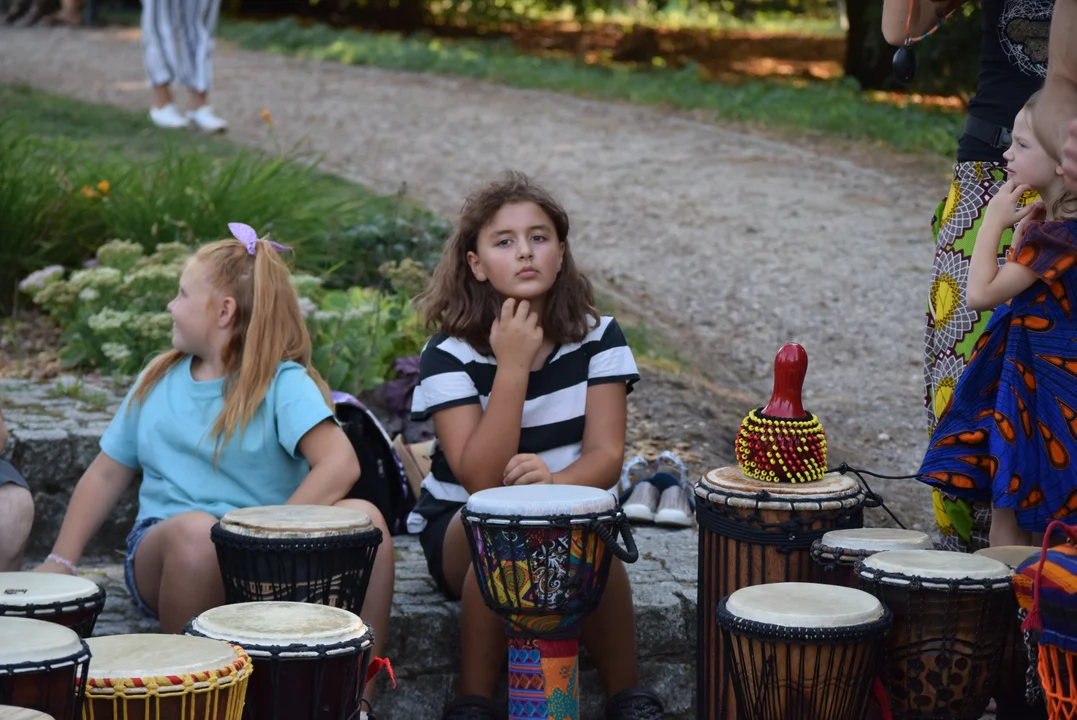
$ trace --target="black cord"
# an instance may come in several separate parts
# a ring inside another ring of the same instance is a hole
[[[894,521],[901,529],[907,529],[905,525],[901,522],[885,503],[882,496],[874,492],[863,476],[868,475],[878,478],[891,480],[908,479],[918,479],[920,474],[906,475],[902,476],[884,475],[870,471],[851,467],[846,463],[841,463],[836,468],[830,469],[826,472],[836,472],[842,474],[853,473],[863,485],[867,495],[867,500],[865,504],[869,507],[881,507]]]

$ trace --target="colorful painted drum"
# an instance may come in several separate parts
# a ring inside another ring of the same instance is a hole
[[[364,601],[378,547],[383,535],[364,512],[350,508],[307,505],[284,505],[246,508],[228,512],[210,531],[216,548],[228,603],[274,600],[325,604],[359,614]]]
[[[933,549],[933,544],[927,533],[911,530],[887,528],[858,528],[854,529],[830,531],[811,545],[811,557],[827,571],[825,578],[828,583],[854,588],[860,586],[853,568],[857,562],[878,552],[890,550]]]
[[[792,484],[765,482],[747,477],[735,466],[712,470],[695,485],[699,531],[697,677],[697,717],[701,720],[738,720],[735,700],[716,614],[718,600],[742,588],[768,583],[787,582],[824,582],[825,570],[811,559],[810,549],[813,542],[832,530],[862,527],[865,492],[853,478],[832,473],[817,481]]]
[[[0,572],[0,617],[23,617],[53,622],[71,628],[82,638],[88,638],[92,633],[97,619],[105,604],[106,594],[104,589],[86,578],[50,573],[26,572]]]
[[[943,717],[954,720],[980,720],[997,685],[1003,652],[1009,639],[1007,622],[1012,610],[1011,570],[1002,563],[984,556],[936,550],[899,550],[876,553],[855,566],[862,588],[879,598],[893,613],[893,626],[884,652],[882,680],[894,720],[925,720]]]
[[[779,720],[820,718],[831,720],[863,720],[884,640],[891,623],[891,613],[871,594],[850,588],[809,583],[778,583],[741,588],[720,602],[716,614],[729,655],[739,717],[745,720]]]
[[[206,611],[192,620],[185,629],[186,634],[226,641],[241,646],[251,658],[254,672],[249,683],[243,717],[247,720],[349,720],[358,716],[374,639],[373,632],[358,616],[346,610],[318,604],[283,602],[261,602],[227,605]]]
[[[86,672],[91,657],[86,643],[71,629],[58,624],[35,619],[0,617],[0,703],[39,711],[50,715],[57,720],[75,720],[82,705]]]
[[[639,558],[625,516],[609,492],[589,487],[554,485],[532,485],[484,490],[471,495],[461,515],[468,537],[476,575],[485,603],[505,620],[509,635],[509,719],[579,717],[578,684],[578,622],[600,605],[613,556],[630,563]],[[622,535],[628,550],[618,547],[616,535]]]
[[[87,641],[93,656],[89,666],[82,720],[241,720],[252,663],[243,649],[218,640],[180,635],[133,634],[129,635],[95,637]]]
[[[1010,614],[1010,634],[1002,658],[998,684],[993,695],[996,702],[996,720],[1041,720],[1048,717],[1036,668],[1037,647],[1030,634],[1022,630],[1021,625],[1028,612],[1019,606],[1014,596]],[[1030,559],[1039,556],[1040,548],[1031,546],[997,546],[980,549],[975,553],[1002,562],[1013,571]]]

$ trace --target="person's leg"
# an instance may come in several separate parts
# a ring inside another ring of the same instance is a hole
[[[0,572],[17,571],[21,568],[23,556],[34,519],[34,505],[31,493],[22,485],[11,482],[0,485]]]
[[[364,622],[373,628],[375,640],[371,654],[376,657],[381,657],[385,642],[389,635],[389,627],[395,579],[395,561],[392,538],[387,525],[379,510],[368,501],[356,499],[346,499],[336,502],[335,506],[355,509],[366,513],[373,523],[382,533],[382,542],[377,551],[365,599],[360,614]],[[368,700],[372,698],[375,685],[371,683],[366,686],[364,694]]]
[[[1016,520],[1016,513],[1011,509],[994,507],[992,511],[992,517],[989,537],[991,546],[1021,545],[1026,546],[1031,545],[1033,534],[1020,528]]]
[[[600,607],[581,622],[581,644],[586,647],[598,670],[606,697],[611,697],[619,692],[639,687],[638,656],[634,612],[630,582],[623,563],[615,557],[611,564],[609,576]]]
[[[134,560],[134,577],[137,590],[145,604],[156,611],[160,618],[161,633],[180,633],[191,618],[206,610],[225,604],[224,588],[215,549],[209,531],[218,520],[213,515],[197,511],[189,511],[164,520],[151,528],[137,547]]]
[[[186,14],[187,20],[184,25],[182,43],[188,52],[183,63],[182,78],[189,91],[188,116],[201,130],[208,132],[218,132],[226,129],[228,123],[213,112],[208,103],[208,96],[213,80],[213,60],[216,28],[220,9],[220,0],[183,0],[191,6],[193,11]]]
[[[177,11],[176,0],[143,0],[141,16],[141,44],[147,77],[153,89],[154,101],[154,108],[161,109],[174,102],[170,87],[175,78],[175,69],[177,65],[174,26],[174,19]]]

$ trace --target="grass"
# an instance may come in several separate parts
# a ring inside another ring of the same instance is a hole
[[[674,345],[658,332],[649,327],[614,298],[600,291],[596,291],[596,305],[601,314],[610,315],[616,318],[637,361],[654,369],[669,372],[683,372],[687,363],[679,354]]]
[[[568,57],[540,57],[519,52],[506,40],[454,40],[335,29],[320,25],[304,27],[291,19],[267,23],[229,22],[222,25],[220,35],[250,49],[379,68],[474,78],[521,88],[556,91],[594,98],[713,113],[715,118],[784,129],[817,132],[833,136],[878,144],[903,152],[924,151],[952,157],[963,117],[958,113],[915,106],[898,107],[876,101],[859,91],[854,81],[785,83],[753,81],[732,87],[708,81],[694,64],[678,70],[654,68],[643,71],[624,65],[590,65]]]

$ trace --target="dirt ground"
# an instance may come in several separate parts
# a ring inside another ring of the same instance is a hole
[[[925,444],[920,367],[922,320],[932,255],[928,221],[948,182],[946,163],[936,158],[894,156],[875,147],[719,125],[685,114],[503,87],[462,79],[410,74],[269,56],[219,44],[212,103],[231,123],[232,140],[273,150],[259,112],[269,109],[284,148],[301,141],[326,156],[326,168],[381,191],[394,192],[402,183],[429,208],[453,218],[469,190],[508,167],[524,170],[555,190],[570,210],[573,254],[599,287],[668,338],[701,377],[652,375],[632,397],[632,442],[648,427],[654,446],[667,442],[694,457],[693,470],[730,462],[735,425],[747,410],[768,400],[773,356],[785,341],[800,341],[811,357],[805,391],[805,407],[819,415],[829,434],[831,465],[842,461],[890,474],[915,473]],[[143,110],[150,101],[135,29],[78,30],[0,28],[0,83],[24,83],[84,100]],[[911,526],[930,524],[925,492],[913,481],[890,481],[878,488]]]

